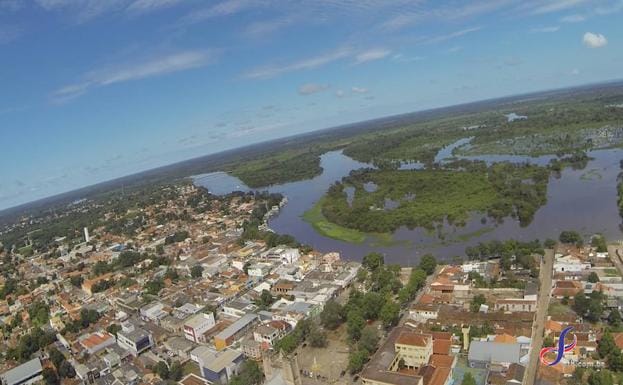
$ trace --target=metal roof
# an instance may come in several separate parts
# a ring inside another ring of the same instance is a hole
[[[7,385],[11,385],[19,383],[24,380],[30,377],[42,372],[42,367],[39,358],[35,358],[0,375],[0,376],[4,381]]]

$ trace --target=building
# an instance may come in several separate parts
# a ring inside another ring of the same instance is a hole
[[[516,299],[510,298],[512,299],[504,299],[498,300],[495,304],[494,308],[496,311],[513,312],[535,312],[537,307],[537,300]]]
[[[233,343],[233,342],[239,338],[256,323],[259,319],[258,315],[253,313],[245,315],[219,333],[214,337],[214,344],[217,350],[222,350]]]
[[[395,348],[396,352],[404,362],[405,366],[409,368],[418,368],[426,364],[427,364],[433,353],[433,340],[431,335],[418,333],[409,331],[403,331],[398,337],[395,342]]]
[[[202,377],[213,383],[227,384],[233,375],[238,373],[239,366],[243,362],[244,358],[241,352],[231,349],[227,349],[216,352],[204,346],[200,346],[191,352],[191,358],[198,363]]]
[[[120,347],[130,351],[132,355],[136,357],[141,353],[151,348],[154,344],[153,337],[151,333],[140,328],[138,328],[130,322],[125,322],[122,326],[122,330],[117,333],[117,343]]]
[[[578,258],[570,255],[564,256],[558,253],[555,257],[553,268],[555,273],[580,273],[587,270],[591,269],[591,264],[588,262],[583,262]]]
[[[204,335],[207,331],[215,326],[215,319],[213,313],[205,314],[207,313],[197,313],[187,319],[184,323],[183,330],[184,328],[184,334],[187,339],[196,343],[204,342]]]
[[[383,344],[375,353],[362,372],[361,377],[362,385],[449,385],[452,380],[452,374],[456,361],[454,356],[449,355],[452,335],[448,333],[437,332],[429,334],[424,334],[405,326],[400,326],[393,329]]]
[[[260,325],[254,330],[253,335],[255,341],[266,344],[271,348],[275,342],[285,336],[290,328],[290,326],[287,322],[283,321],[272,321],[268,323]]]
[[[517,364],[520,363],[521,355],[521,346],[517,343],[506,343],[483,341],[472,341],[469,346],[468,359],[470,367],[477,368],[489,368],[493,365],[496,365],[508,367],[513,363]]]
[[[91,355],[95,354],[104,349],[115,344],[115,338],[110,334],[106,332],[100,331],[97,332],[81,336],[79,340],[80,345]]]
[[[246,314],[255,312],[257,310],[257,306],[250,302],[243,299],[238,299],[231,301],[223,306],[223,313],[229,316],[239,318]]]
[[[0,381],[2,385],[28,385],[37,383],[43,379],[42,375],[43,369],[39,358],[35,358],[0,375]]]
[[[425,303],[419,302],[421,303],[416,304],[409,310],[410,318],[411,318],[418,322],[425,322],[431,319],[437,319],[440,307],[440,305],[432,303]]]

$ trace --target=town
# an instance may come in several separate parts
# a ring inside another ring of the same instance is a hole
[[[283,196],[257,193],[234,193],[219,197],[189,183],[160,187],[148,195],[141,191],[129,192],[120,199],[73,203],[63,213],[41,221],[23,220],[4,231],[3,237],[24,243],[1,245],[0,322],[3,338],[0,377],[3,385],[34,384],[64,384],[301,385],[305,384],[424,385],[495,385],[572,384],[609,385],[618,383],[623,370],[623,325],[620,312],[623,300],[620,250],[597,233],[586,242],[576,231],[561,232],[560,239],[542,242],[494,241],[467,248],[464,255],[442,264],[431,255],[424,255],[416,266],[387,265],[381,253],[363,255],[361,263],[343,260],[337,252],[323,253],[270,230],[266,221],[288,202]],[[571,325],[578,344],[555,365],[545,366],[538,360],[541,347],[555,346],[563,329]],[[78,229],[67,223],[89,224],[81,216],[89,216],[91,225]],[[30,231],[32,223],[48,231]]]

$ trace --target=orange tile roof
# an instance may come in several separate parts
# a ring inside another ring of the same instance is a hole
[[[400,344],[416,346],[426,346],[431,339],[431,335],[422,334],[413,332],[403,331],[399,336],[396,341],[397,344]]]
[[[113,336],[107,333],[103,332],[99,333],[94,333],[92,334],[88,337],[80,341],[80,342],[85,348],[89,349],[97,346],[109,340],[114,338]]]
[[[612,335],[615,343],[620,349],[623,349],[623,333],[613,333]]]
[[[451,341],[449,340],[441,339],[437,339],[433,341],[433,353],[436,354],[449,354],[451,346]]]
[[[516,337],[513,336],[508,334],[502,334],[500,335],[496,335],[494,341],[500,343],[516,343],[517,341]]]
[[[451,372],[451,368],[442,367],[438,367],[440,368],[436,368],[430,380],[426,385],[441,385],[445,384]]]
[[[434,366],[439,368],[441,367],[445,367],[449,368],[453,366],[452,365],[454,361],[454,357],[449,355],[443,354],[433,354],[430,360],[430,364]]]
[[[561,332],[562,330],[562,324],[558,322],[551,320],[547,320],[545,325],[545,329],[548,330],[555,332]]]

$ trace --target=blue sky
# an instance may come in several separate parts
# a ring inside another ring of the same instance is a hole
[[[260,141],[371,118],[492,97],[622,78],[620,70],[623,66],[623,0],[499,0],[493,1],[351,0],[0,0],[0,194],[0,209],[151,168]]]

